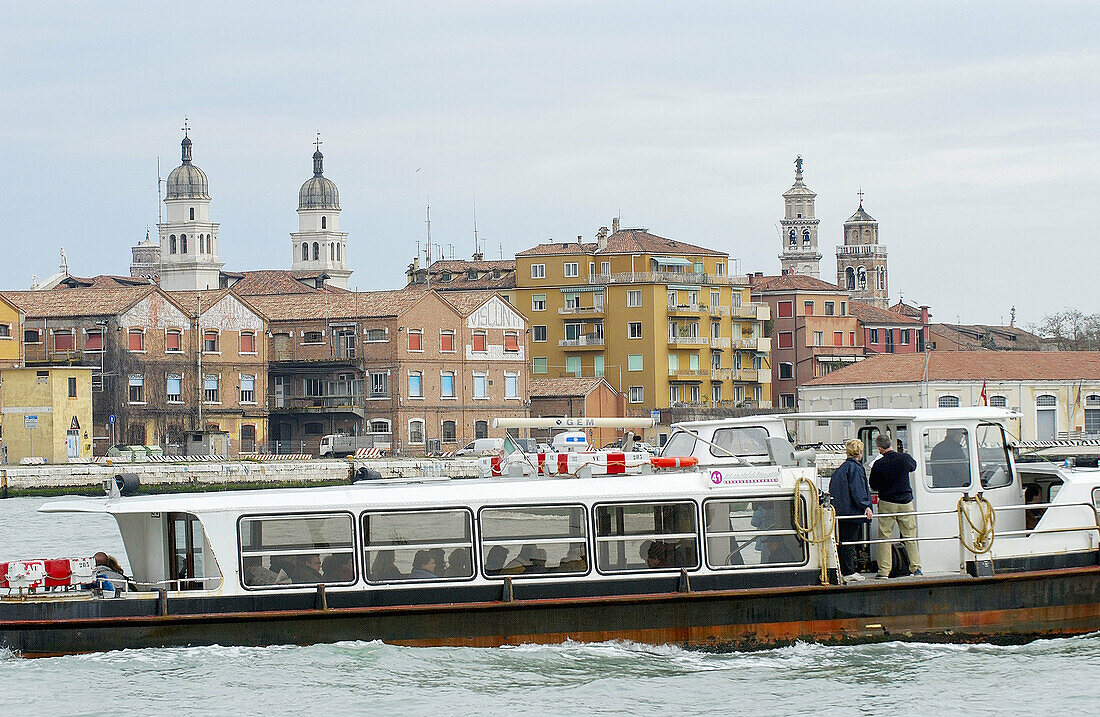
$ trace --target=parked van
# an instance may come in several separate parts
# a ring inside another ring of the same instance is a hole
[[[476,439],[457,451],[455,456],[479,456],[495,454],[503,450],[505,446],[505,438],[483,438]]]

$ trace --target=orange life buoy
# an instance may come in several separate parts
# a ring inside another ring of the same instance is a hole
[[[698,464],[698,459],[693,457],[655,457],[650,460],[652,466],[656,468],[678,468],[691,467]]]

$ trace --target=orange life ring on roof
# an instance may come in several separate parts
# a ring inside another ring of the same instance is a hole
[[[693,457],[655,457],[650,459],[651,465],[656,468],[681,468],[692,467],[698,464],[698,459]]]

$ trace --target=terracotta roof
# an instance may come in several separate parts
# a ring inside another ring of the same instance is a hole
[[[609,235],[605,249],[599,249],[597,242],[580,243],[575,241],[559,243],[557,242],[543,243],[518,253],[517,256],[557,255],[570,254],[653,254],[729,256],[727,252],[722,252],[655,235],[644,229],[622,229]]]
[[[1019,380],[1048,381],[1100,380],[1100,352],[976,351],[933,351],[928,354],[928,381],[1014,381]],[[911,383],[924,381],[925,354],[882,354],[872,356],[809,382],[808,386],[858,385],[888,383]]]
[[[849,313],[854,316],[862,323],[866,325],[913,325],[920,326],[920,318],[913,318],[860,301],[854,299],[849,301]]]
[[[836,285],[809,275],[791,273],[775,276],[753,277],[751,291],[760,293],[799,290],[805,291],[846,292]]]
[[[515,259],[491,261],[456,260],[444,260],[433,262],[429,270],[431,277],[431,288],[443,291],[449,291],[474,289],[485,290],[505,290],[515,288],[516,284],[515,273]],[[417,269],[412,272],[424,279],[425,269]],[[475,273],[475,278],[470,278],[470,271]]]
[[[968,348],[982,348],[982,341],[985,336],[991,339],[995,348],[1001,350],[1040,350],[1042,338],[1018,327],[1010,326],[933,323],[930,328],[934,341],[938,336],[953,346],[957,343]]]
[[[549,398],[558,397],[581,397],[586,395],[603,383],[607,383],[604,378],[586,378],[565,377],[561,378],[530,378],[528,382],[529,394],[532,398],[545,397]],[[608,384],[608,388],[614,392],[613,388]]]
[[[2,292],[3,296],[24,311],[28,318],[54,318],[80,316],[112,316],[120,314],[149,294],[158,290],[154,285],[145,284],[140,286],[112,288],[68,288],[64,290]]]
[[[302,294],[315,293],[319,291],[316,287],[306,282],[311,279],[315,280],[323,271],[256,270],[238,273],[230,275],[244,277],[231,285],[234,292],[241,296],[248,296],[282,294]],[[337,287],[326,286],[325,290],[340,291],[346,291]]]
[[[136,278],[127,276],[99,275],[89,278],[77,277],[70,275],[58,283],[52,290],[66,290],[74,288],[117,288],[149,285],[151,283],[146,279]]]
[[[449,303],[464,316],[468,315],[495,295],[484,291],[447,291],[445,292],[440,292],[439,296]]]
[[[889,311],[910,317],[919,318],[921,317],[921,312],[920,308],[906,303],[900,300],[899,302],[889,307]]]
[[[319,291],[309,294],[260,295],[248,297],[249,302],[272,321],[297,321],[315,319],[328,319],[377,318],[398,316],[429,292],[422,289],[408,288],[398,290],[367,292],[335,292]]]
[[[539,244],[516,254],[519,256],[553,255],[576,254],[593,254],[598,246],[594,243],[580,243],[573,241],[571,242],[551,242]]]

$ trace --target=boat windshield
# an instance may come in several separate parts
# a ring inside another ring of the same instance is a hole
[[[697,440],[696,435],[684,430],[679,430],[670,437],[662,451],[662,455],[666,456],[681,457],[693,456]]]

